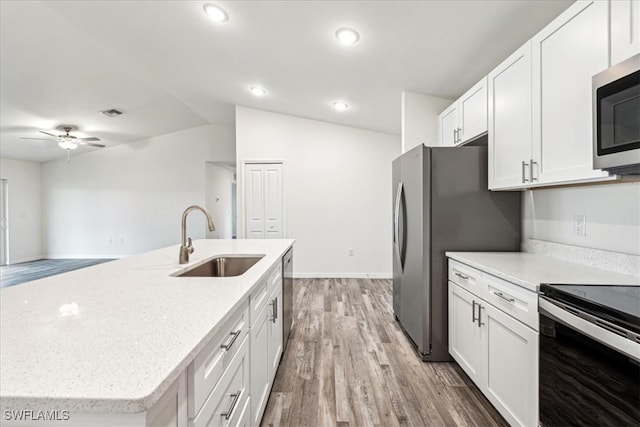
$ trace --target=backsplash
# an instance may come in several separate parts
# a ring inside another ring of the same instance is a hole
[[[602,250],[558,243],[534,239],[527,239],[522,245],[522,251],[525,252],[544,255],[575,263],[616,272],[640,277],[640,256]]]

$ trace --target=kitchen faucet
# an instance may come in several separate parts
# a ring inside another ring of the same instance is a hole
[[[215,231],[215,226],[208,212],[203,208],[197,205],[193,205],[186,208],[182,216],[182,243],[180,248],[179,261],[180,264],[184,264],[188,263],[189,259],[189,254],[193,253],[194,249],[192,243],[192,239],[186,237],[186,220],[189,213],[194,210],[198,210],[202,211],[205,215],[207,219],[209,231]]]

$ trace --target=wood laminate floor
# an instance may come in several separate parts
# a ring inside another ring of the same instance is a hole
[[[0,267],[0,288],[12,286],[42,278],[51,276],[105,262],[110,261],[110,259],[44,259],[40,260],[3,266]]]
[[[509,426],[455,363],[425,363],[421,361],[393,318],[392,309],[392,285],[390,280],[352,279],[299,279],[294,281],[294,298],[293,315],[295,323],[275,380],[261,426]]]

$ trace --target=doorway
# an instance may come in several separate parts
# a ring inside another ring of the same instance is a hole
[[[216,230],[212,232],[207,232],[207,238],[230,239],[236,238],[236,205],[235,201],[236,171],[235,163],[227,162],[207,162],[205,172],[206,185],[205,204],[207,211],[211,214]]]
[[[8,255],[8,222],[7,183],[7,179],[0,179],[0,265],[3,266],[7,265]]]

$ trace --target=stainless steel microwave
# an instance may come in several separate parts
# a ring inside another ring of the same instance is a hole
[[[593,89],[593,165],[594,169],[603,169],[615,174],[625,174],[640,175],[640,53],[592,77]]]

